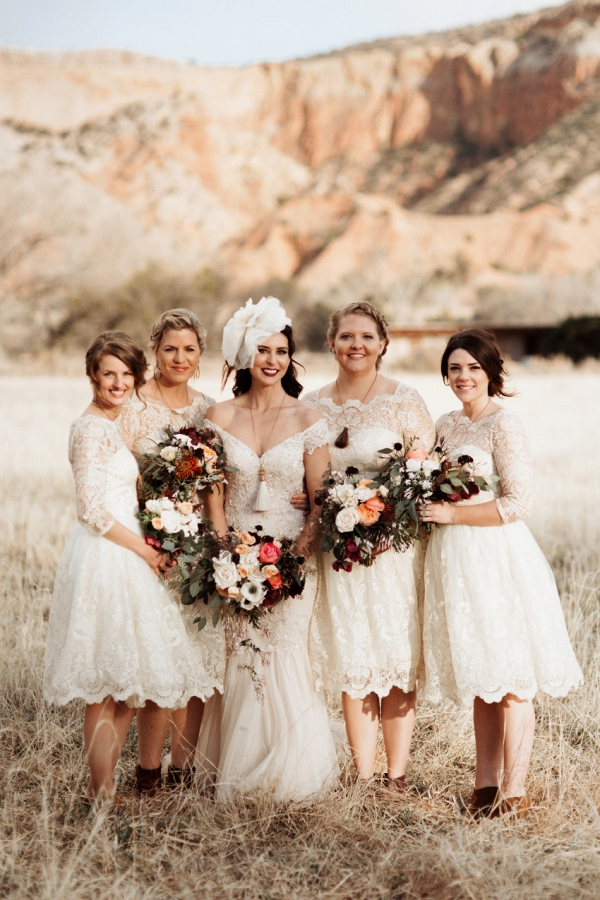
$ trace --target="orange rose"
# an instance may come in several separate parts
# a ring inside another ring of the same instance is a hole
[[[380,516],[380,512],[369,508],[366,504],[360,504],[356,507],[356,511],[359,517],[360,524],[370,526],[377,522]]]
[[[383,511],[385,507],[385,503],[380,497],[374,496],[367,500],[364,504],[368,509],[379,512]]]
[[[282,579],[281,574],[277,570],[277,574],[267,578],[267,580],[271,587],[275,589],[281,587],[282,583]]]
[[[425,451],[421,448],[416,448],[406,453],[406,459],[417,459],[422,460],[426,459],[427,455]]]

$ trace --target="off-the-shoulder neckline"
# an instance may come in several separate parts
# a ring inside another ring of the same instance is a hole
[[[312,429],[321,424],[325,420],[319,419],[311,425],[304,429],[293,434],[271,446],[259,457],[256,451],[243,441],[208,419],[209,426],[214,428],[218,432],[228,437],[248,450],[256,459],[261,460],[276,448],[280,447],[289,441],[302,435],[306,434]]]
[[[356,405],[360,407],[369,407],[377,401],[387,398],[396,396],[399,392],[401,388],[411,390],[410,386],[404,383],[399,382],[394,392],[390,393],[378,394],[366,403],[364,403],[357,399],[351,398],[346,401],[341,405],[337,403],[331,398],[326,397],[320,398],[319,393],[320,389],[314,392],[316,396],[316,403],[328,403],[336,409],[342,409],[349,405]]]
[[[169,408],[165,403],[158,399],[142,395],[139,399],[142,404],[145,402],[156,405],[167,410],[175,413],[184,414],[194,406],[198,401],[202,401],[208,405],[208,399],[203,392],[199,392],[198,396],[194,397],[189,405],[179,408]]]

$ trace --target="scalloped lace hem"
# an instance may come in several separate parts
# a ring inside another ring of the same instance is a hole
[[[119,702],[124,701],[129,707],[138,708],[145,706],[146,702],[153,702],[161,708],[176,709],[185,707],[192,697],[198,697],[204,702],[217,693],[222,693],[222,685],[215,684],[207,689],[205,693],[200,693],[194,690],[168,697],[149,691],[136,690],[130,689],[116,692],[108,688],[93,694],[80,689],[74,689],[65,694],[49,693],[44,689],[44,698],[48,704],[56,706],[64,706],[76,699],[81,699],[87,704],[97,704],[110,697]]]
[[[363,681],[359,686],[355,681],[351,683],[346,680],[348,676],[338,679],[335,683],[330,679],[324,679],[320,674],[315,674],[315,690],[325,690],[332,695],[344,693],[353,699],[361,699],[374,692],[380,698],[386,698],[395,686],[406,693],[413,691],[417,685],[417,672],[411,672],[393,676],[384,682],[380,679],[374,679]]]
[[[583,685],[583,677],[576,680],[563,681],[560,685],[542,685],[529,688],[520,688],[513,685],[506,685],[492,692],[483,690],[470,693],[459,697],[450,692],[443,694],[440,690],[432,691],[425,688],[422,695],[422,699],[433,703],[439,703],[449,700],[459,706],[466,706],[471,704],[477,696],[487,703],[499,703],[508,693],[524,701],[534,699],[538,693],[544,693],[553,698],[563,698],[572,690],[576,690]]]

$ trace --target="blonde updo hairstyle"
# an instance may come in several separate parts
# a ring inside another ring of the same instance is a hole
[[[163,339],[166,332],[170,330],[180,331],[187,330],[193,331],[197,338],[201,355],[205,350],[207,333],[195,313],[185,308],[174,308],[164,312],[157,318],[152,327],[149,342],[151,350],[155,354]],[[196,376],[200,375],[198,370]]]
[[[376,364],[376,369],[380,368],[382,357],[386,354],[390,341],[388,330],[389,323],[381,312],[373,305],[369,301],[365,301],[350,303],[342,309],[333,313],[331,317],[327,333],[327,345],[331,352],[333,352],[333,343],[340,328],[340,324],[343,318],[350,315],[359,315],[367,317],[373,320],[377,328],[379,338],[385,342],[384,347],[378,357]]]
[[[133,340],[129,335],[121,331],[107,331],[99,335],[87,350],[85,359],[86,367],[86,373],[91,383],[96,398],[98,384],[97,375],[102,357],[110,355],[116,357],[129,368],[134,377],[134,390],[137,396],[140,388],[146,381],[145,375],[148,365],[144,352]]]

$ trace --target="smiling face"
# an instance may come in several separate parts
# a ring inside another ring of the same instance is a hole
[[[467,351],[463,349],[455,349],[448,358],[448,380],[453,393],[464,403],[473,403],[479,400],[488,399],[488,392],[489,378],[479,362]]]
[[[103,355],[100,360],[94,379],[94,401],[100,408],[118,410],[132,394],[135,382],[135,377],[129,366],[117,357],[112,355]]]
[[[335,338],[329,343],[341,368],[350,373],[356,374],[365,373],[375,369],[378,360],[385,346],[385,341],[381,339],[375,321],[368,316],[357,314],[350,314],[341,319]]]
[[[202,351],[196,333],[190,329],[177,330],[169,329],[164,334],[155,352],[157,365],[163,383],[175,385],[187,383],[194,375],[197,369]]]
[[[280,383],[290,364],[290,351],[287,337],[282,333],[277,333],[272,335],[267,339],[259,344],[250,372],[253,382],[263,385],[270,385]]]

